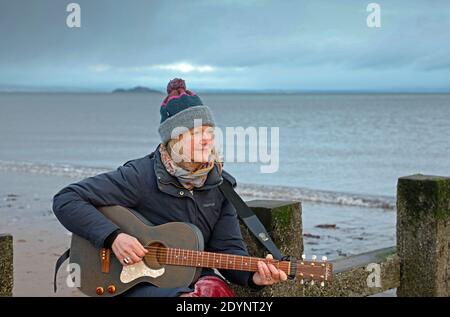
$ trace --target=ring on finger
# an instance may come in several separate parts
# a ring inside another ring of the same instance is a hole
[[[130,262],[130,258],[129,257],[125,257],[123,260],[123,261],[125,264],[129,264]]]

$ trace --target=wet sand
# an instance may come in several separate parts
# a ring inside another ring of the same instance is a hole
[[[52,211],[52,197],[59,189],[73,181],[72,179],[52,176],[34,175],[16,172],[1,172],[0,200],[0,232],[13,234],[14,260],[14,281],[13,296],[83,296],[77,289],[67,287],[65,283],[66,273],[63,266],[58,277],[58,293],[53,293],[53,277],[54,267],[57,259],[68,247],[70,243],[70,234],[58,221]]]

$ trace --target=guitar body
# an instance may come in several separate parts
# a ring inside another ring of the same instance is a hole
[[[102,259],[102,249],[97,249],[88,241],[74,234],[72,235],[70,262],[80,265],[80,291],[89,296],[100,296],[105,297],[114,296],[122,293],[139,283],[147,282],[159,287],[165,288],[184,287],[188,286],[199,278],[202,269],[194,267],[160,264],[156,255],[150,259],[145,258],[142,262],[123,267],[112,251],[110,253],[107,272],[102,271],[102,265],[106,265]],[[203,237],[199,229],[191,224],[179,222],[173,222],[157,226],[154,226],[135,211],[121,206],[106,206],[98,208],[105,216],[120,227],[122,232],[129,234],[137,238],[143,246],[154,246],[202,251],[204,247]]]

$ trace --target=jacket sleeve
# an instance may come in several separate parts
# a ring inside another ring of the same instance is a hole
[[[127,162],[116,170],[87,178],[77,183],[73,183],[62,189],[53,197],[53,211],[60,222],[70,231],[86,239],[98,248],[102,247],[106,238],[120,228],[97,210],[96,207],[111,205],[119,205],[130,208],[134,208],[138,205],[140,198],[140,194],[139,173],[134,164]]]
[[[242,237],[236,211],[233,205],[225,197],[222,206],[221,215],[219,219],[216,223],[211,237],[208,244],[208,251],[246,256],[249,256],[248,252]],[[257,290],[261,288],[253,283],[252,281],[253,272],[221,269],[220,272],[225,278],[231,282],[240,285],[247,286]]]

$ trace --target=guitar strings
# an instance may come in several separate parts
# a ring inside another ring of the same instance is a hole
[[[149,252],[143,257],[160,256],[164,256],[168,261],[173,262],[179,261],[174,265],[188,265],[197,266],[193,264],[199,261],[206,261],[206,264],[211,261],[220,266],[229,266],[230,262],[230,259],[222,258],[222,255],[234,257],[242,257],[241,261],[248,260],[245,262],[249,263],[248,267],[253,267],[257,268],[257,262],[262,261],[268,264],[272,264],[286,272],[289,268],[282,268],[283,265],[288,265],[289,261],[284,261],[280,260],[259,258],[254,257],[237,255],[216,253],[210,252],[176,248],[154,247],[145,247]],[[304,266],[309,266],[322,269],[321,267],[307,264],[309,262],[302,261]],[[187,260],[183,263],[183,259],[175,258],[178,256],[186,257],[187,256],[191,258]],[[233,264],[243,267],[242,266],[242,261],[240,265],[238,265],[239,259]],[[196,260],[193,259],[194,256],[197,256]],[[219,255],[219,259],[217,259],[217,255]],[[201,259],[197,258],[201,257]]]
[[[216,253],[212,252],[195,250],[175,248],[155,247],[146,247],[144,248],[151,251],[144,256],[154,255],[158,255],[158,251],[161,255],[166,255],[171,257],[176,256],[174,253],[179,251],[178,255],[197,256],[202,256],[203,258],[206,256],[214,255],[215,257],[220,256],[242,257],[246,258],[250,260],[255,260],[273,264],[283,263],[287,263],[290,261],[277,260],[275,259],[259,258],[248,256],[235,255],[235,254]],[[301,262],[305,265],[312,266],[311,263],[315,263],[319,264],[326,263],[326,261],[317,262],[303,261],[298,260],[297,262]]]
[[[289,261],[284,261],[272,259],[257,258],[255,257],[237,255],[231,254],[217,253],[205,251],[192,250],[186,249],[173,248],[151,247],[144,247],[151,251],[144,256],[155,255],[161,255],[165,255],[171,257],[182,255],[185,256],[200,256],[204,259],[206,257],[228,256],[235,257],[241,257],[249,259],[249,261],[253,260],[267,262],[272,264],[285,263]],[[229,260],[220,259],[227,263]],[[174,254],[175,252],[179,252],[179,254]]]
[[[284,269],[279,266],[285,264],[286,264],[290,261],[284,261],[280,260],[259,258],[254,257],[229,254],[215,253],[211,252],[194,250],[174,248],[156,247],[145,247],[149,252],[144,257],[156,256],[160,255],[165,256],[166,259],[172,262],[179,261],[174,257],[179,256],[192,256],[197,255],[202,257],[201,261],[207,260],[205,264],[209,266],[208,262],[209,262],[213,259],[208,255],[222,255],[236,257],[240,257],[248,259],[249,266],[247,267],[251,269],[250,271],[257,271],[257,261],[262,261],[268,264],[272,264],[276,265],[279,264],[277,268],[282,270],[287,273],[288,268]],[[230,259],[214,259],[214,264],[218,266],[222,266],[224,268],[230,264]],[[197,263],[199,259],[194,260],[193,257],[187,261],[192,263],[169,263],[172,265],[189,266],[196,267],[195,263]],[[324,267],[316,266],[313,268],[320,269],[324,269]],[[317,274],[317,273],[313,276],[318,277],[323,274]],[[305,274],[304,278],[309,278],[308,274]],[[170,264],[168,263],[160,263],[163,264]],[[235,264],[238,262],[234,260]],[[183,259],[180,261],[183,262]],[[178,252],[178,254],[174,253]],[[242,263],[240,266],[242,267]]]

